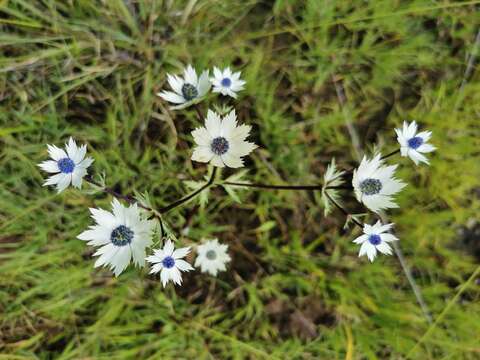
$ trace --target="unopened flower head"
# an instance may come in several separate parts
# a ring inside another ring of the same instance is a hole
[[[223,71],[216,67],[215,66],[213,70],[214,76],[211,80],[213,87],[213,92],[217,93],[221,93],[222,95],[229,96],[236,98],[237,96],[237,92],[244,89],[245,81],[240,79],[240,72],[232,73],[229,67],[225,68]]]
[[[404,121],[402,129],[394,129],[397,135],[397,139],[400,145],[401,156],[408,157],[413,160],[416,165],[418,165],[420,161],[426,164],[430,164],[428,160],[423,154],[433,152],[436,148],[428,142],[431,136],[431,131],[425,131],[417,133],[417,123],[414,121],[409,124]]]
[[[145,266],[146,247],[150,246],[153,224],[153,222],[142,218],[136,203],[127,207],[123,206],[117,199],[113,199],[112,204],[113,213],[102,209],[90,209],[92,216],[96,223],[77,237],[81,240],[88,241],[88,245],[98,246],[100,247],[94,256],[100,256],[95,263],[95,267],[102,266],[109,266],[117,277],[127,267],[132,259],[135,265],[140,266]]]
[[[172,109],[182,109],[198,102],[207,94],[211,86],[208,71],[203,71],[199,78],[196,72],[190,64],[185,69],[183,78],[176,75],[167,74],[167,79],[169,84],[173,91],[163,91],[157,94],[165,100],[177,105],[172,107]]]
[[[337,170],[335,159],[334,157],[331,162],[328,166],[326,171],[324,175],[324,180],[322,188],[322,201],[324,205],[324,213],[326,217],[331,211],[332,205],[332,200],[339,204],[340,204],[340,196],[339,192],[335,187],[341,186],[344,182],[342,177],[345,173],[345,171]]]
[[[216,277],[219,271],[226,271],[226,263],[230,262],[231,259],[227,252],[229,246],[224,244],[219,244],[218,239],[213,239],[215,240],[210,240],[197,247],[197,251],[198,255],[195,262],[195,267],[200,267],[202,272],[208,273]]]
[[[233,110],[222,119],[220,115],[210,110],[209,109],[204,127],[197,128],[192,133],[196,146],[193,151],[192,160],[200,162],[209,162],[213,165],[219,167],[225,167],[238,168],[244,166],[242,157],[247,155],[258,147],[253,143],[246,141],[251,129],[250,125],[243,125],[237,126],[235,110]]]
[[[380,153],[372,159],[368,159],[364,157],[358,169],[354,170],[352,182],[357,200],[363,203],[368,208],[374,212],[378,212],[382,209],[395,208],[399,206],[394,202],[392,197],[406,186],[405,183],[394,178],[394,172],[398,165],[387,166],[383,166],[383,161]]]
[[[392,234],[386,232],[392,228],[393,224],[392,223],[383,225],[379,221],[372,226],[366,223],[363,230],[364,234],[352,241],[357,244],[362,244],[359,253],[359,257],[365,254],[372,263],[375,258],[378,251],[384,254],[388,255],[392,255],[392,249],[388,243],[392,241],[396,241],[399,239]]]
[[[163,249],[154,250],[154,255],[148,256],[147,261],[153,265],[150,272],[152,274],[160,272],[160,277],[164,288],[168,282],[172,281],[176,284],[181,285],[182,281],[182,277],[181,272],[187,272],[194,269],[189,263],[182,259],[190,252],[190,247],[185,247],[175,250],[173,243],[169,238],[165,243]]]
[[[52,160],[47,160],[37,165],[46,172],[54,174],[45,181],[44,186],[51,185],[56,185],[57,190],[59,193],[66,189],[71,184],[77,188],[81,188],[83,178],[87,173],[87,168],[95,161],[89,157],[85,158],[87,146],[86,145],[78,146],[74,140],[71,137],[65,146],[65,150],[59,148],[54,145],[47,145],[49,154]]]

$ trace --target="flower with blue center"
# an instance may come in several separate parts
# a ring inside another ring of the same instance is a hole
[[[190,247],[185,247],[175,250],[173,243],[169,238],[165,243],[163,249],[154,250],[154,255],[149,256],[145,259],[150,263],[153,264],[150,273],[153,274],[160,272],[160,277],[164,288],[168,282],[171,281],[175,284],[180,285],[182,284],[182,277],[181,272],[187,272],[195,269],[190,264],[183,259],[190,251]]]
[[[167,74],[167,79],[169,84],[173,91],[163,91],[156,94],[168,102],[178,104],[170,108],[173,109],[182,109],[201,101],[211,88],[211,84],[209,78],[209,72],[205,71],[198,77],[196,72],[190,64],[184,70],[184,74],[183,78],[176,75]]]
[[[431,136],[431,131],[424,131],[417,133],[417,125],[415,121],[408,124],[405,120],[402,129],[395,129],[400,147],[401,156],[408,157],[413,160],[416,165],[422,162],[428,165],[429,163],[428,159],[422,154],[432,152],[437,149],[428,142]]]
[[[214,76],[210,80],[213,86],[213,93],[220,93],[225,96],[229,96],[237,99],[237,92],[238,92],[244,89],[245,81],[240,79],[241,72],[232,73],[231,69],[228,67],[223,70],[221,70],[215,66],[213,70]]]
[[[366,255],[372,263],[378,252],[388,255],[392,255],[392,249],[388,243],[393,241],[397,241],[399,239],[392,234],[387,232],[393,227],[392,223],[383,225],[379,220],[377,223],[372,226],[368,224],[364,224],[363,234],[354,240],[352,241],[357,244],[361,244],[359,253],[359,257]]]
[[[81,188],[83,178],[87,173],[87,168],[95,161],[89,157],[85,158],[86,152],[86,145],[78,146],[71,136],[69,140],[65,145],[65,150],[59,148],[54,145],[47,145],[49,154],[52,160],[44,161],[37,165],[44,171],[54,174],[45,181],[43,186],[52,185],[56,185],[58,193],[62,192],[64,190],[71,184],[77,188]]]
[[[245,140],[249,135],[251,128],[249,125],[237,125],[235,110],[233,110],[222,119],[219,114],[215,113],[214,111],[208,110],[205,126],[195,129],[192,133],[196,145],[192,155],[192,160],[205,163],[209,162],[216,167],[225,167],[238,168],[244,166],[243,157],[247,155],[258,146]]]
[[[202,244],[197,246],[197,251],[198,255],[195,261],[195,266],[201,268],[201,272],[208,273],[216,277],[219,271],[226,271],[226,263],[230,262],[231,259],[227,252],[228,248],[228,245],[220,244],[217,239],[213,239],[205,242]]]
[[[99,256],[95,263],[95,267],[104,266],[109,266],[116,276],[123,272],[130,263],[132,259],[135,265],[141,267],[145,265],[146,248],[151,245],[152,239],[153,222],[142,217],[139,209],[136,203],[126,207],[121,204],[115,197],[112,202],[112,209],[113,213],[102,209],[91,208],[90,211],[96,224],[76,237],[81,240],[88,241],[88,245],[100,247],[92,256]]]
[[[378,213],[381,209],[397,208],[398,206],[393,200],[393,196],[404,188],[407,185],[394,177],[394,173],[398,165],[384,166],[381,158],[381,154],[377,154],[373,159],[368,159],[364,157],[358,169],[354,169],[352,183],[357,200],[361,202],[368,208],[374,212]]]

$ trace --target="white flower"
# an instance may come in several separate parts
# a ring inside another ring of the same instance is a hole
[[[195,262],[195,267],[200,267],[202,272],[206,272],[216,277],[218,271],[225,271],[226,269],[225,264],[231,261],[230,257],[227,253],[228,245],[219,244],[217,239],[216,239],[205,242],[204,244],[198,246],[197,249],[198,255]]]
[[[207,116],[204,127],[197,128],[192,133],[195,142],[197,146],[193,149],[192,160],[200,162],[211,162],[213,166],[237,168],[244,166],[242,157],[247,155],[257,147],[254,143],[245,141],[251,129],[250,125],[243,125],[237,126],[235,110],[233,110],[222,119],[219,114],[209,110]]]
[[[196,72],[190,64],[184,70],[184,78],[174,75],[167,74],[167,79],[170,86],[174,91],[163,91],[156,94],[165,100],[178,105],[171,108],[172,109],[182,109],[200,101],[202,97],[204,97],[210,89],[211,85],[209,78],[208,70],[203,72],[199,79]]]
[[[378,213],[382,209],[395,208],[399,206],[393,201],[392,196],[404,188],[406,185],[403,181],[398,180],[393,177],[397,165],[387,166],[382,166],[381,154],[379,154],[369,161],[365,156],[358,169],[354,170],[352,182],[357,200],[365,204],[366,207],[373,211]]]
[[[357,244],[362,244],[359,253],[359,257],[366,254],[369,259],[372,263],[377,254],[377,250],[382,253],[388,255],[392,255],[392,250],[388,242],[395,241],[399,239],[392,234],[385,232],[391,229],[394,224],[393,223],[382,225],[379,220],[375,225],[371,226],[372,225],[365,224],[363,230],[364,234],[352,241]]]
[[[150,246],[153,222],[142,218],[136,203],[128,207],[124,207],[115,197],[112,202],[112,213],[102,209],[89,208],[93,218],[97,224],[89,227],[89,229],[78,235],[78,239],[88,241],[88,245],[101,246],[93,256],[100,256],[95,263],[95,267],[104,266],[109,266],[117,277],[128,266],[132,258],[135,265],[143,267],[145,265],[146,247]]]
[[[44,171],[55,174],[47,179],[43,185],[43,186],[52,185],[56,185],[58,193],[62,192],[65,189],[71,184],[77,188],[81,188],[83,178],[87,173],[87,168],[95,161],[89,157],[85,158],[86,152],[86,145],[78,146],[71,136],[69,140],[65,145],[65,151],[53,145],[47,145],[49,154],[52,160],[44,161],[37,165]]]
[[[190,252],[190,247],[186,247],[175,250],[172,242],[169,238],[162,249],[154,250],[154,255],[149,256],[146,260],[154,265],[152,267],[150,273],[160,273],[161,280],[164,288],[170,279],[176,284],[181,285],[182,281],[181,271],[187,272],[194,269],[189,263],[181,259],[184,257]]]
[[[403,129],[394,129],[397,135],[397,139],[400,145],[401,156],[408,157],[413,160],[416,165],[418,165],[420,161],[426,164],[430,164],[428,160],[422,153],[428,153],[433,152],[436,148],[432,145],[427,143],[431,136],[431,131],[425,131],[417,133],[417,125],[415,121],[409,124],[405,120],[403,124]]]
[[[246,82],[240,79],[240,72],[232,73],[229,67],[226,68],[222,71],[215,66],[213,70],[215,76],[209,80],[212,82],[213,88],[213,92],[217,93],[221,93],[222,95],[229,96],[236,98],[237,96],[237,92],[243,90]]]

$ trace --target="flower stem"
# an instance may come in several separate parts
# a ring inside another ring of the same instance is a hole
[[[166,206],[159,209],[158,212],[160,213],[164,213],[169,211],[177,207],[190,200],[208,188],[213,184],[215,177],[217,168],[215,167],[214,167],[211,174],[210,178],[207,183],[195,191],[188,195]]]
[[[400,149],[398,149],[390,153],[388,153],[388,154],[381,157],[381,160],[383,160],[395,155],[395,154],[400,153]]]
[[[249,183],[227,182],[223,182],[218,185],[224,185],[244,187],[256,188],[276,190],[311,190],[309,191],[316,190],[321,190],[322,185],[275,185],[271,184],[253,183]]]
[[[325,194],[328,199],[348,218],[350,218],[354,224],[358,226],[359,228],[363,229],[363,225],[359,222],[345,209],[332,198],[328,193],[328,191],[325,191]]]
[[[86,175],[84,178],[85,181],[98,187],[104,192],[113,196],[116,198],[121,199],[131,204],[136,203],[138,204],[138,206],[146,210],[150,211],[154,211],[152,208],[145,206],[140,203],[133,197],[129,195],[124,195],[116,191],[111,188],[103,186],[92,178],[91,175]]]

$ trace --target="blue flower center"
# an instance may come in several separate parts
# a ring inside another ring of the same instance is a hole
[[[382,184],[380,180],[372,178],[369,178],[362,181],[359,186],[362,193],[366,195],[373,195],[377,194],[381,191],[382,187]]]
[[[208,250],[206,254],[206,258],[209,260],[215,260],[217,256],[215,251],[213,250]]]
[[[62,173],[72,173],[74,169],[75,165],[73,161],[70,158],[66,157],[68,158],[63,158],[59,160],[58,160],[57,164],[59,169]]]
[[[166,256],[162,261],[163,266],[168,269],[173,267],[175,264],[175,260],[170,256]]]
[[[221,155],[225,154],[228,150],[229,148],[229,144],[227,140],[223,137],[217,137],[212,140],[211,145],[211,149],[213,153],[217,155]]]
[[[110,237],[113,244],[117,246],[124,246],[131,243],[132,240],[134,236],[134,232],[129,228],[124,225],[120,225],[113,230]]]
[[[191,84],[187,83],[185,83],[182,87],[182,89],[181,89],[183,97],[188,101],[189,101],[197,97],[198,96],[198,92],[195,86]]]
[[[224,87],[230,87],[232,82],[230,78],[223,78],[221,82],[221,85]]]
[[[381,242],[381,238],[380,236],[376,234],[371,234],[373,235],[369,235],[368,240],[372,245],[376,246],[380,244]]]
[[[414,150],[421,146],[423,143],[424,142],[422,138],[417,136],[418,137],[414,137],[408,140],[408,146]]]

